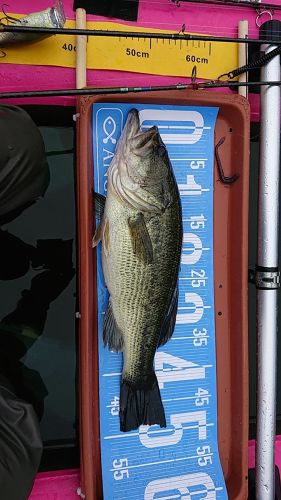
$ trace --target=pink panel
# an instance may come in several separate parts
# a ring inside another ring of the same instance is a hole
[[[77,496],[77,490],[80,485],[80,477],[79,470],[63,470],[65,471],[47,472],[38,474],[31,494],[28,500],[76,500],[80,497]],[[255,441],[249,441],[249,468],[254,468],[255,464]],[[281,436],[276,436],[276,463],[281,471]]]
[[[78,500],[77,490],[80,485],[80,477],[79,470],[65,470],[63,471],[59,471],[40,473],[38,474],[31,494],[29,500]]]
[[[140,5],[137,25],[152,28],[180,30],[184,22],[187,31],[228,36],[237,36],[237,28],[239,20],[247,18],[249,22],[249,33],[251,37],[257,37],[258,33],[255,22],[257,12],[252,8],[232,8],[223,6],[191,5],[182,2],[178,8],[169,0],[140,0]],[[36,66],[21,66],[0,64],[0,87],[2,91],[31,90],[65,88],[75,88],[75,69],[53,67],[50,73],[50,67]],[[88,70],[88,86],[141,86],[174,84],[187,81],[189,79],[176,77],[163,77],[155,75],[142,75],[134,73]],[[19,105],[20,103],[74,105],[76,98],[48,98],[32,100],[16,101]],[[9,8],[10,12],[28,13],[34,10],[33,2],[26,0],[9,0]],[[251,96],[252,119],[257,120],[259,112],[259,97]],[[74,14],[72,8],[73,0],[64,0],[63,2],[67,18],[73,20]],[[36,0],[36,10],[41,10],[53,4],[53,0]],[[89,20],[107,20],[104,18],[95,16],[89,16]],[[274,18],[281,18],[280,11],[276,11]],[[266,15],[263,20],[267,20]],[[126,23],[134,25],[136,23]]]
[[[276,436],[275,447],[275,462],[281,472],[281,436],[279,435],[280,436]],[[249,442],[249,468],[254,468],[255,466],[255,441],[253,440]]]

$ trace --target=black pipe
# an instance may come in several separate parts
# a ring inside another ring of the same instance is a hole
[[[97,30],[69,28],[52,28],[38,27],[16,26],[14,25],[8,26],[1,24],[0,27],[0,34],[4,32],[21,33],[33,33],[54,35],[58,34],[69,35],[75,35],[96,36],[107,37],[149,39],[166,39],[170,40],[203,41],[222,42],[247,43],[264,43],[264,39],[259,39],[227,37],[218,37],[206,35],[189,34],[180,32],[178,33],[162,33],[134,32],[102,30]],[[277,45],[281,44],[281,40],[268,40],[267,43]],[[2,46],[4,47],[4,42],[2,42]]]
[[[148,92],[154,92],[168,90],[188,90],[186,89],[201,90],[211,88],[233,88],[243,86],[249,87],[259,85],[259,86],[270,85],[281,85],[281,81],[275,81],[269,82],[265,81],[255,82],[230,82],[207,81],[203,82],[162,86],[140,87],[115,87],[74,89],[45,90],[41,91],[27,91],[5,92],[0,92],[0,99],[22,98],[45,97],[74,96],[85,95],[98,95],[103,94],[105,95],[131,93]]]

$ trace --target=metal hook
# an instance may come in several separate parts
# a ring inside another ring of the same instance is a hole
[[[257,14],[255,22],[256,22],[256,26],[259,28],[263,23],[259,21],[262,16],[266,14],[269,15],[271,21],[273,19],[274,11],[275,10],[269,9],[264,9],[260,8],[262,9],[256,9]]]
[[[2,58],[6,57],[6,53],[1,49],[0,50],[0,58]]]
[[[185,32],[186,27],[185,23],[183,23],[180,32],[179,30],[179,35],[182,34],[186,33]]]
[[[198,90],[197,73],[197,66],[195,66],[197,65],[193,66],[191,74],[191,81],[192,89],[194,90]]]
[[[18,22],[18,19],[15,18],[6,13],[5,8],[4,10],[4,6],[9,7],[9,5],[5,3],[3,4],[2,5],[2,11],[5,17],[0,19],[1,22],[3,18],[4,19],[8,20],[7,21],[7,25],[10,21],[11,24],[17,23],[15,22]]]
[[[196,83],[197,75],[197,68],[195,64],[192,69],[191,78],[191,80],[193,84]]]
[[[234,183],[239,177],[238,173],[233,175],[234,176],[229,177],[225,176],[224,172],[219,155],[219,151],[218,151],[220,147],[225,141],[225,137],[222,137],[219,141],[215,147],[215,156],[217,164],[219,177],[220,181],[224,184],[229,184],[227,185]]]

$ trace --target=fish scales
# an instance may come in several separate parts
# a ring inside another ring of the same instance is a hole
[[[109,222],[109,234],[110,244],[115,250],[106,257],[103,252],[103,266],[105,279],[110,294],[114,317],[124,336],[124,367],[123,374],[131,380],[139,379],[145,374],[153,369],[153,361],[167,305],[171,298],[171,292],[174,288],[178,277],[178,265],[181,247],[180,224],[177,207],[174,205],[163,214],[153,217],[145,216],[146,224],[151,239],[154,252],[153,257],[153,263],[146,265],[137,258],[132,251],[131,239],[127,225],[127,220],[132,215],[132,211],[123,205],[115,198],[111,197],[107,204],[105,214]]]
[[[178,290],[177,286],[182,242],[182,226],[181,203],[178,189],[166,149],[162,141],[157,127],[153,127],[145,132],[141,131],[137,110],[132,109],[129,115],[108,171],[108,190],[101,222],[93,238],[93,247],[102,239],[102,257],[104,277],[110,295],[108,307],[104,318],[103,333],[104,344],[114,351],[123,351],[124,360],[120,393],[120,430],[127,431],[137,428],[143,424],[151,425],[157,424],[162,427],[166,425],[165,415],[154,367],[154,358],[157,347],[166,343],[172,335],[175,325],[178,300]],[[101,206],[101,194],[97,198]]]

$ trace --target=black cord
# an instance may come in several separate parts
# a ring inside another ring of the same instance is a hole
[[[218,79],[220,79],[224,76],[228,76],[228,79],[232,79],[238,76],[251,70],[259,68],[263,66],[275,57],[281,53],[281,46],[279,46],[274,49],[268,53],[264,55],[255,61],[254,61],[236,69],[229,72],[220,76]]]

